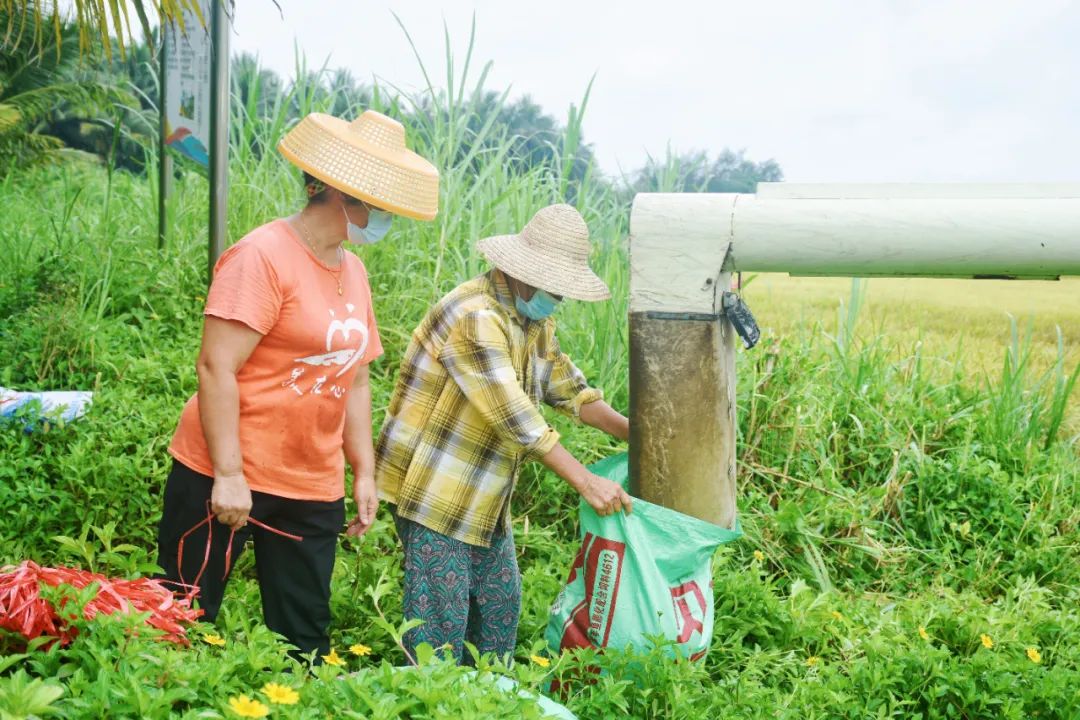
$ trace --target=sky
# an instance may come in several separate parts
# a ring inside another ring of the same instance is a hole
[[[776,159],[789,182],[1079,182],[1080,171],[1080,0],[749,0],[577,2],[457,1],[279,0],[245,0],[238,4],[232,50],[256,53],[264,65],[286,76],[294,74],[296,46],[312,66],[347,67],[358,80],[376,80],[412,90],[424,87],[419,65],[394,13],[401,19],[437,84],[446,83],[444,23],[458,67],[463,62],[474,17],[476,26],[472,79],[488,60],[493,64],[485,86],[495,91],[511,87],[511,98],[527,95],[564,123],[570,103],[580,103],[591,78],[596,77],[582,126],[603,170],[610,175],[629,172],[671,147],[674,151],[741,149],[753,160]]]

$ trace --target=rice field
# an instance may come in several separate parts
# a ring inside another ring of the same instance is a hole
[[[897,356],[911,353],[917,345],[949,375],[958,361],[974,385],[998,376],[1014,332],[1030,346],[1032,371],[1051,371],[1061,360],[1069,370],[1080,364],[1080,278],[1066,277],[1058,281],[969,280],[949,278],[876,278],[859,280],[865,296],[859,319],[863,330],[887,337]],[[782,274],[744,275],[744,295],[762,326],[780,334],[796,334],[818,323],[827,329],[836,327],[838,313],[850,306],[853,282],[848,278],[794,277]],[[1069,404],[1067,425],[1073,435],[1080,431],[1080,401]]]

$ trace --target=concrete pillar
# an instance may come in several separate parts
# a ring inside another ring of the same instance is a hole
[[[631,417],[630,472],[632,494],[650,501],[727,528],[733,527],[736,511],[735,458],[735,332],[726,320],[712,316],[669,316],[641,311],[630,315],[630,413]],[[720,281],[730,280],[725,272]]]
[[[720,314],[722,292],[730,286],[730,273],[722,269],[730,244],[730,218],[737,195],[638,195],[631,219],[630,409],[631,423],[630,456],[631,491],[638,497],[725,527],[733,526],[736,513],[735,462],[735,336],[731,326]]]

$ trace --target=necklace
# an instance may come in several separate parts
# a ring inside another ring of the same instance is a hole
[[[333,275],[337,283],[337,291],[339,296],[343,295],[343,288],[341,278],[341,272],[343,268],[343,252],[340,244],[337,248],[337,256],[339,264],[339,268],[336,272],[323,264],[324,268]],[[305,242],[309,247],[317,259],[318,257],[315,247],[311,240],[311,235],[303,216],[302,210],[298,215],[303,233]]]

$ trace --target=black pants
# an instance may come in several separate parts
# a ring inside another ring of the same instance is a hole
[[[304,654],[317,650],[321,655],[329,652],[330,584],[338,538],[344,523],[344,501],[339,500],[327,502],[298,500],[252,491],[253,505],[250,516],[272,528],[302,537],[301,541],[283,537],[250,523],[234,536],[231,559],[234,566],[249,536],[254,542],[257,575],[266,625],[273,631],[282,635]],[[182,566],[178,567],[178,547],[181,536],[206,517],[213,480],[175,461],[165,487],[163,512],[158,535],[158,564],[163,568],[165,581],[193,583],[206,555],[208,526],[204,525],[184,540]],[[225,576],[225,556],[231,530],[214,519],[209,559],[199,583],[198,604],[205,612],[205,619],[212,622],[219,611],[227,580]]]

